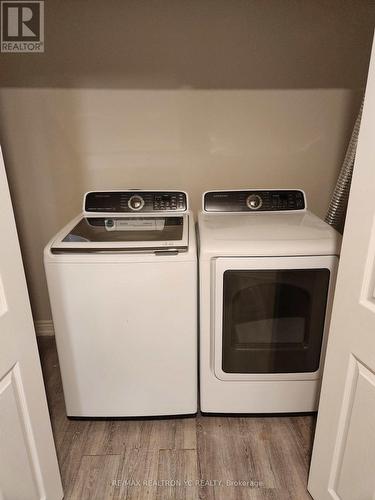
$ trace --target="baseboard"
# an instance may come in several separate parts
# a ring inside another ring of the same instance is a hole
[[[38,336],[54,336],[54,330],[53,321],[51,320],[39,320],[34,322],[35,329],[37,337]]]

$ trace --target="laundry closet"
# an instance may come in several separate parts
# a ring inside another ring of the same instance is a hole
[[[360,468],[367,474],[371,424],[360,417],[372,408],[373,365],[371,341],[358,329],[358,346],[351,346],[349,334],[340,342],[337,332],[350,324],[346,311],[354,318],[363,313],[353,303],[373,311],[370,207],[366,207],[360,186],[372,184],[370,172],[360,167],[348,215],[350,234],[357,234],[359,257],[343,230],[359,129],[372,130],[372,90],[364,103],[375,21],[375,6],[371,0],[284,1],[164,0],[89,2],[48,0],[24,2],[2,2],[0,62],[1,232],[9,243],[0,250],[0,339],[5,339],[0,356],[0,498],[25,498],[70,499],[201,498],[231,500],[260,498],[328,500],[329,491],[346,500],[370,498],[371,481],[360,481]],[[369,136],[362,132],[364,147],[358,146],[359,166],[372,156]],[[350,271],[350,255],[367,277],[360,283]],[[319,406],[326,353],[329,377]],[[340,291],[335,314],[336,286],[352,292],[350,300]],[[332,341],[337,358],[329,354],[331,318],[334,332]],[[24,484],[20,483],[15,464],[23,464]],[[37,37],[39,45],[33,54],[30,48]],[[329,439],[329,427],[339,432]]]

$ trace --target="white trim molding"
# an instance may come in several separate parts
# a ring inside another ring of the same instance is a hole
[[[55,335],[53,321],[51,320],[39,320],[34,322],[35,329],[37,337],[38,336],[53,336]]]

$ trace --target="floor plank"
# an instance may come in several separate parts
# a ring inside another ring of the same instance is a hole
[[[197,450],[197,418],[184,418],[176,420],[175,433],[175,448],[183,450]]]
[[[139,448],[133,448],[125,450],[121,467],[118,476],[119,485],[114,496],[114,500],[124,499],[129,500],[155,500],[157,495],[158,465],[158,460],[159,450],[147,450]]]
[[[39,345],[49,407],[66,500],[86,499],[115,500],[275,500],[312,500],[306,489],[315,423],[315,416],[259,416],[255,417],[205,416],[199,415],[195,418],[100,420],[71,420],[66,417],[64,401],[55,343],[53,338],[40,338]]]
[[[76,420],[68,421],[67,429],[65,432],[62,441],[58,446],[56,442],[57,452],[65,495],[64,499],[69,498],[78,472],[85,447],[85,445],[90,436],[90,427],[86,421]]]
[[[160,485],[157,490],[157,500],[195,500],[198,498],[199,490],[197,483],[198,478],[197,461],[197,451],[193,449],[180,449],[178,450],[160,450],[159,455],[158,480]]]
[[[91,455],[82,457],[72,491],[69,497],[72,500],[112,500],[115,493],[115,488],[113,482],[116,481],[121,459],[120,455],[111,455],[101,456],[97,455],[93,456]]]

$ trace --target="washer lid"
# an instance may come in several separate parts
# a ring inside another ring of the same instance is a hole
[[[311,255],[339,255],[341,240],[340,234],[327,224],[309,211],[303,211],[284,214],[268,212],[263,213],[225,214],[215,214],[201,213],[199,217],[199,229],[201,253],[211,256],[266,256]]]
[[[52,253],[71,252],[93,252],[140,251],[178,249],[183,250],[188,248],[188,215],[184,214],[176,216],[168,215],[163,216],[147,215],[128,215],[118,216],[86,216],[77,218],[56,236],[51,248]]]

